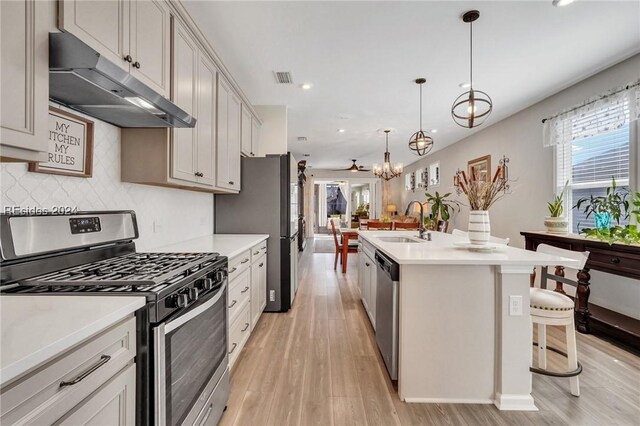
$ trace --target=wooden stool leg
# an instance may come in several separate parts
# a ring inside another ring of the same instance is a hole
[[[566,325],[566,338],[567,344],[568,366],[568,370],[571,371],[577,369],[577,351],[575,330],[575,326],[573,320],[570,324]],[[571,394],[575,396],[580,396],[579,385],[579,377],[575,376],[570,378],[570,384]]]
[[[546,345],[546,325],[544,324],[538,323],[538,337],[537,335],[538,343],[538,368],[543,369],[547,369]]]
[[[334,270],[336,270],[337,269],[337,265],[339,253],[340,252],[336,251],[334,262]]]

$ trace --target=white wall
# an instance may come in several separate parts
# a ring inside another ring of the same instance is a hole
[[[259,156],[264,156],[268,154],[287,154],[287,107],[279,105],[261,105],[254,107],[262,122],[260,134]]]
[[[88,179],[27,172],[27,164],[19,163],[8,164],[4,162],[0,167],[1,208],[13,206],[50,208],[54,206],[67,206],[76,207],[80,210],[98,210],[131,209],[136,211],[140,235],[136,243],[138,251],[148,251],[161,246],[213,233],[213,196],[209,194],[180,190],[125,183],[120,181],[120,128],[89,117],[94,123],[94,150],[93,177]]]
[[[524,240],[519,233],[525,230],[543,230],[543,220],[547,213],[546,202],[552,197],[554,189],[553,176],[553,148],[543,148],[541,120],[563,109],[580,103],[589,98],[637,79],[640,74],[640,55],[636,55],[482,130],[417,162],[405,167],[405,172],[411,172],[440,160],[441,174],[441,184],[437,187],[430,187],[428,191],[453,192],[453,176],[458,168],[466,170],[468,160],[490,154],[494,171],[502,154],[510,158],[509,169],[512,182],[512,193],[496,203],[490,212],[493,235],[510,238],[513,246],[524,247]],[[640,283],[634,280],[593,272],[591,302],[640,318]],[[425,199],[424,193],[418,191],[414,194],[404,190],[404,173],[401,179],[395,180],[392,191],[403,206],[412,198]],[[453,217],[453,227],[467,229],[468,209],[464,209]]]

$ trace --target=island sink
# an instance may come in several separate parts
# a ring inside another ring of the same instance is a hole
[[[397,236],[399,237],[378,237],[378,239],[384,242],[393,243],[419,243],[424,242],[419,240],[407,237],[403,237]]]

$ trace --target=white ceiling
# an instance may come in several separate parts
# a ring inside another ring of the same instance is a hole
[[[419,159],[407,147],[408,138],[419,126],[419,92],[414,80],[420,76],[427,79],[424,89],[424,129],[439,129],[434,135],[436,151],[477,131],[459,127],[451,119],[450,108],[454,99],[464,91],[457,84],[468,81],[469,27],[459,17],[467,10],[478,9],[481,15],[474,25],[474,87],[492,96],[495,108],[482,129],[588,76],[640,51],[640,1],[579,1],[562,8],[552,6],[551,0],[531,1],[347,2],[196,1],[186,0],[186,7],[254,105],[288,105],[288,148],[298,159],[309,153],[308,164],[315,168],[347,168],[352,157],[365,167],[382,161],[385,135],[377,130],[384,128],[396,129],[390,136],[391,161],[409,164]],[[291,71],[295,85],[277,85],[272,71]],[[312,90],[302,90],[299,85],[310,82]],[[309,142],[297,142],[297,136],[306,136]]]

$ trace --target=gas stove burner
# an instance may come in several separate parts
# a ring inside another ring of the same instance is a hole
[[[20,284],[24,286],[45,286],[49,288],[64,287],[75,287],[85,289],[108,289],[115,286],[119,291],[125,291],[127,286],[133,291],[148,290],[153,287],[177,283],[186,277],[213,263],[218,257],[218,253],[186,253],[182,254],[148,253],[133,253],[81,265],[21,280]]]

